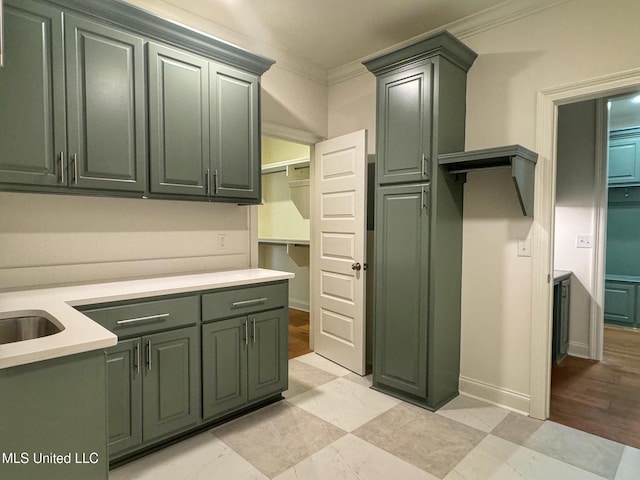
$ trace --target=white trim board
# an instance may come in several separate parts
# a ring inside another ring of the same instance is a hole
[[[477,380],[472,379],[464,376],[459,376],[459,387],[460,393],[495,405],[527,416],[530,408],[530,399],[528,395],[510,390]]]
[[[590,345],[584,343],[578,342],[570,342],[568,349],[568,355],[581,358],[588,359],[590,358]]]
[[[552,286],[550,282],[553,269],[553,249],[555,206],[557,131],[558,106],[575,102],[631,92],[640,89],[640,69],[633,69],[566,85],[542,90],[537,94],[536,149],[539,155],[536,168],[534,217],[532,241],[533,261],[532,283],[531,338],[530,416],[540,419],[546,419],[549,415],[551,367]]]

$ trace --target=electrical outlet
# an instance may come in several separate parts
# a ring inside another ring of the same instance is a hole
[[[227,235],[225,234],[219,234],[218,237],[218,249],[220,250],[224,250],[226,249],[227,237],[226,239]]]
[[[518,241],[518,256],[523,257],[531,257],[531,242],[529,234],[526,238],[520,239]]]
[[[576,238],[576,248],[593,248],[593,235],[577,235]]]

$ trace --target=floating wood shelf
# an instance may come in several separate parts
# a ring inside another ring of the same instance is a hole
[[[310,240],[304,239],[295,239],[273,238],[259,238],[258,241],[259,243],[276,244],[283,245],[306,246],[310,246]]]
[[[452,174],[462,174],[466,181],[466,173],[476,170],[503,168],[511,168],[512,176],[523,215],[533,217],[534,198],[535,166],[538,158],[538,154],[519,145],[506,146],[463,152],[439,155],[438,160],[439,165],[446,171]]]

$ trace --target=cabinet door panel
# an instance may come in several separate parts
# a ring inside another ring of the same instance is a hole
[[[143,386],[143,406],[144,410],[143,431],[143,440],[147,441],[195,425],[200,417],[199,406],[200,401],[199,390],[200,363],[198,343],[199,337],[196,326],[142,337],[147,357]]]
[[[403,187],[385,187],[379,189],[377,198],[376,253],[377,284],[376,289],[374,384],[382,384],[425,399],[427,391],[427,348],[428,242],[428,209],[422,202],[428,200],[428,186],[414,185]]]
[[[139,37],[79,18],[67,15],[65,19],[65,38],[67,70],[68,129],[69,133],[70,174],[69,183],[72,187],[144,192],[145,188],[145,173],[146,151],[144,85],[143,40]]]
[[[571,281],[569,280],[562,281],[560,291],[562,308],[561,309],[560,337],[559,352],[560,359],[567,355],[568,352],[569,342],[570,306],[570,301]]]
[[[140,365],[140,339],[134,339],[120,342],[116,346],[107,350],[108,407],[108,434],[109,454],[111,458],[121,452],[136,446],[142,442],[142,406]]]
[[[62,15],[59,10],[27,0],[5,0],[4,21],[5,51],[5,66],[0,69],[0,182],[29,185],[56,185],[61,182],[60,153],[66,151],[66,142],[64,94],[64,68],[62,44]]]
[[[212,136],[211,149],[212,165],[216,174],[214,191],[216,196],[260,200],[260,144],[259,121],[259,83],[257,77],[215,64],[210,64],[211,74],[211,84],[210,89],[212,97],[211,120]]]
[[[605,295],[604,316],[605,322],[625,326],[632,326],[635,322],[635,301],[636,289],[634,284],[626,283],[620,283],[609,281],[605,281]]]
[[[247,400],[247,317],[242,317],[209,323],[202,326],[203,410],[203,418],[208,419],[222,415],[246,404]]]
[[[431,117],[432,65],[428,64],[402,73],[380,77],[378,91],[378,118],[380,122],[378,129],[378,149],[381,158],[378,164],[378,180],[380,184],[403,182],[417,182],[427,180],[429,175],[431,148]]]
[[[608,170],[608,183],[613,185],[617,184],[636,183],[640,183],[640,139],[636,137],[632,138],[611,140],[609,147]]]
[[[149,97],[150,172],[151,176],[150,187],[152,192],[203,196],[207,195],[205,173],[209,165],[209,104],[208,63],[205,59],[156,44],[150,43],[148,51]]]
[[[276,394],[287,389],[288,385],[288,311],[285,307],[278,310],[266,312],[249,316],[249,324],[251,331],[251,338],[248,359],[248,388],[249,402]]]

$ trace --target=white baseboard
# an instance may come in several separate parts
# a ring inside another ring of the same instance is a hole
[[[530,397],[527,395],[477,380],[461,376],[459,377],[459,385],[460,393],[524,415],[529,415],[529,409]]]
[[[572,356],[588,359],[590,359],[590,346],[587,344],[576,342],[570,342],[568,349],[568,354]]]
[[[291,308],[307,312],[311,311],[310,310],[310,305],[308,301],[306,302],[296,299],[289,299],[289,308]]]

